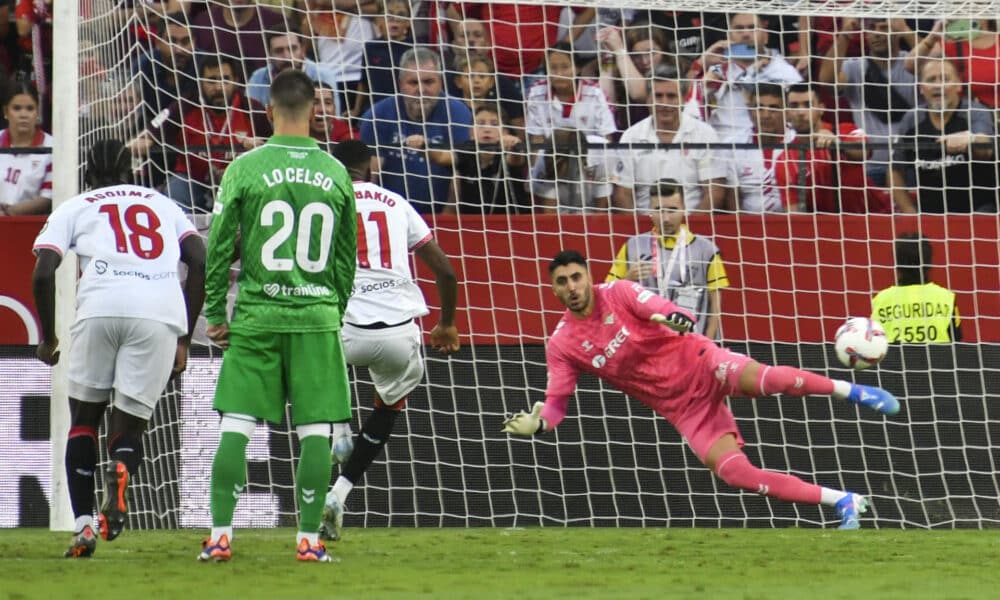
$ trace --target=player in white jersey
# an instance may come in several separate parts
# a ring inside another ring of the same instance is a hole
[[[52,213],[34,244],[37,260],[33,276],[33,290],[42,331],[37,357],[52,366],[61,358],[55,333],[55,272],[66,252],[73,249],[80,259],[80,277],[77,294],[77,319],[73,326],[68,371],[71,422],[65,460],[71,504],[76,518],[73,541],[65,557],[88,557],[97,547],[94,523],[94,474],[98,461],[97,431],[109,402],[112,407],[107,437],[110,465],[105,476],[106,492],[99,519],[100,536],[109,541],[121,534],[127,511],[126,493],[130,478],[136,474],[142,460],[141,435],[169,378],[185,370],[191,333],[204,300],[205,244],[174,201],[149,188],[124,183],[131,177],[131,155],[119,140],[103,140],[91,147],[86,159],[86,183],[91,190],[66,201]],[[188,272],[183,291],[178,277],[178,261],[186,263]]]
[[[428,314],[428,308],[410,270],[410,252],[414,253],[434,274],[441,305],[439,322],[430,333],[430,346],[444,354],[456,353],[460,347],[457,328],[454,323],[457,294],[456,278],[448,258],[434,240],[429,227],[404,197],[370,182],[370,148],[360,140],[344,140],[332,152],[347,168],[353,178],[358,225],[358,262],[353,293],[348,303],[341,332],[347,364],[368,367],[375,389],[374,410],[363,426],[352,449],[350,437],[334,440],[332,447],[335,462],[345,464],[327,497],[321,534],[328,539],[339,540],[345,499],[387,442],[400,411],[404,408],[407,396],[419,383],[425,371],[420,350],[422,333],[413,319]]]

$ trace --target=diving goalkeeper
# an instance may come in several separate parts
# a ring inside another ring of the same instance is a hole
[[[503,432],[527,436],[552,430],[563,420],[580,372],[590,372],[645,404],[670,422],[686,440],[700,460],[728,485],[787,501],[835,506],[842,529],[858,529],[860,514],[867,511],[868,501],[862,495],[807,483],[792,475],[760,469],[751,464],[741,449],[744,444],[734,417],[725,401],[727,396],[830,395],[892,416],[900,410],[897,398],[882,389],[854,384],[786,366],[766,366],[742,355],[721,348],[702,335],[684,334],[694,326],[693,317],[672,303],[632,282],[620,281],[594,286],[585,258],[576,251],[562,250],[549,265],[554,293],[568,309],[558,324],[547,345],[548,384],[545,403],[536,402],[531,412],[519,412],[504,423]]]

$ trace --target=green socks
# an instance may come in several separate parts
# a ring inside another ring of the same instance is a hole
[[[301,452],[296,477],[296,493],[300,514],[299,531],[309,533],[319,532],[327,489],[330,483],[332,463],[331,458],[329,436],[310,435],[299,440]]]
[[[213,527],[223,527],[232,525],[233,516],[238,499],[245,486],[247,474],[245,453],[249,438],[237,432],[223,432],[212,465],[210,506]]]

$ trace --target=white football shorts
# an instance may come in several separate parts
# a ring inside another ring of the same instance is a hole
[[[68,368],[69,396],[84,402],[100,403],[108,401],[112,390],[114,390],[113,406],[131,415],[148,420],[167,384],[174,364],[178,337],[176,331],[168,324],[148,319],[125,317],[93,317],[76,322],[73,326]]]
[[[384,404],[391,406],[409,394],[420,382],[424,373],[424,365],[420,350],[421,344],[421,332],[414,320],[402,325],[380,329],[367,329],[358,327],[345,322],[341,331],[346,362],[351,365],[367,367],[376,391]]]

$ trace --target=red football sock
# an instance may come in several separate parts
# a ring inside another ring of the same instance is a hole
[[[728,484],[734,487],[787,501],[815,504],[821,503],[822,488],[818,485],[807,483],[792,475],[760,469],[751,464],[741,450],[735,450],[726,454],[719,460],[716,472],[719,477]]]

